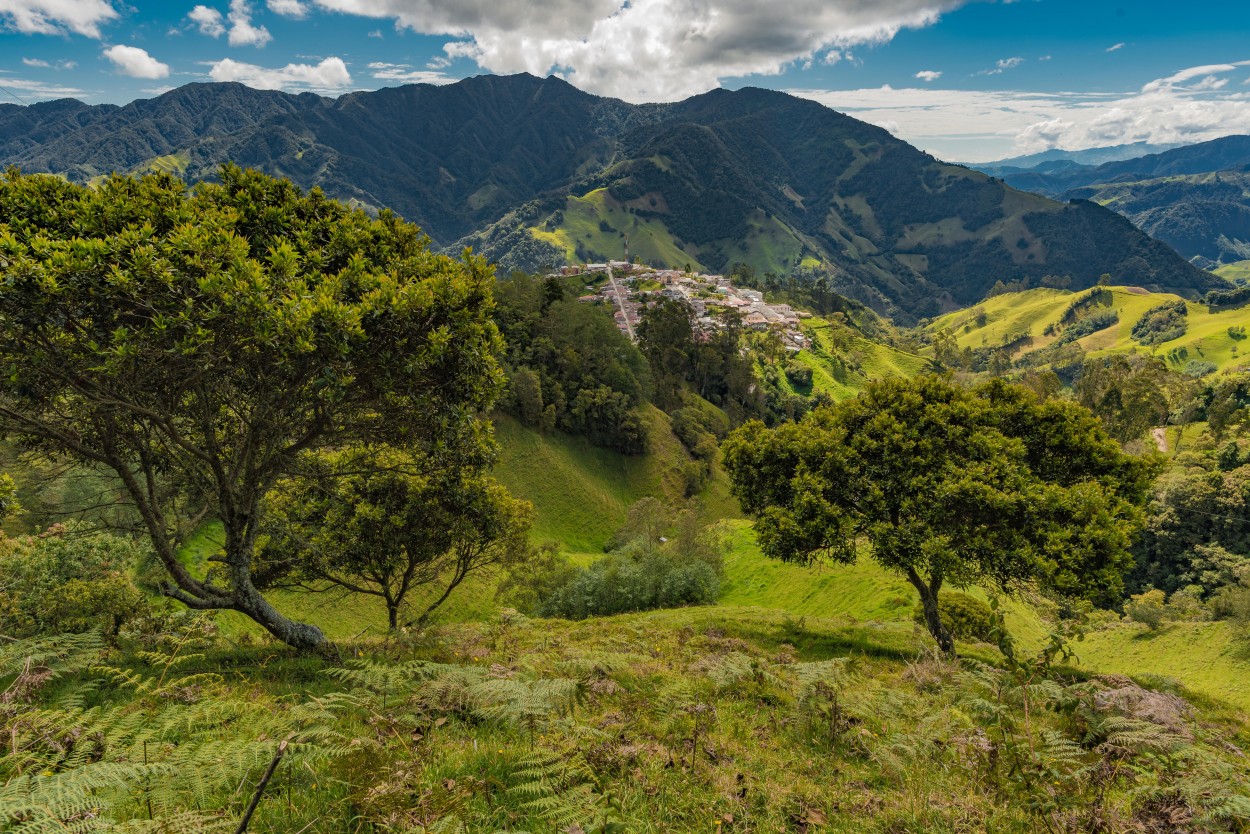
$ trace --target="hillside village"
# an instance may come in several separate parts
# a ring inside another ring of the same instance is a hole
[[[567,266],[560,273],[566,276],[581,275],[589,278],[606,275],[608,280],[601,285],[593,280],[586,288],[596,290],[579,298],[586,303],[601,303],[615,306],[614,319],[618,328],[633,340],[644,308],[665,298],[688,304],[695,327],[704,333],[724,327],[729,316],[738,316],[745,327],[760,330],[772,329],[781,337],[787,349],[796,353],[807,346],[807,339],[801,331],[800,322],[812,314],[796,310],[788,304],[766,302],[761,291],[736,287],[728,277],[714,274],[692,273],[670,269],[659,269],[643,264],[624,261]]]

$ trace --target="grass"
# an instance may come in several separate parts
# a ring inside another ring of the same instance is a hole
[[[843,616],[796,619],[775,610],[720,606],[644,613],[576,622],[506,618],[443,627],[427,634],[345,642],[346,663],[291,656],[270,644],[235,647],[195,640],[179,665],[126,649],[109,652],[107,665],[127,670],[124,680],[85,658],[64,678],[35,682],[32,698],[16,699],[0,722],[19,759],[0,763],[0,789],[18,768],[38,813],[73,819],[83,808],[67,802],[79,780],[96,776],[96,814],[135,822],[127,830],[167,830],[165,818],[180,811],[227,831],[235,826],[280,738],[294,741],[258,805],[251,830],[290,834],[354,831],[593,831],[610,821],[635,834],[785,832],[867,834],[1165,829],[1155,822],[1231,808],[1233,826],[1244,824],[1250,768],[1240,750],[1247,739],[1235,716],[1205,707],[1186,727],[1195,738],[1148,727],[1103,753],[1094,684],[1075,683],[1061,692],[1090,713],[1020,707],[1023,689],[981,666],[941,661],[905,626],[853,623]],[[62,723],[99,742],[88,756],[69,756],[45,728]],[[75,711],[57,696],[77,692],[91,709]],[[1022,778],[1016,763],[1029,750],[1026,769],[1046,778]],[[1052,754],[1055,738],[1086,742]],[[140,756],[162,777],[127,766]],[[155,798],[158,826],[147,824]]]
[[[1083,666],[1101,672],[1136,676],[1150,675],[1171,679],[1202,695],[1223,700],[1250,713],[1250,688],[1245,683],[1250,680],[1250,646],[1227,622],[1178,622],[1165,624],[1158,632],[1149,632],[1144,625],[1125,623],[1090,633],[1076,648]]]
[[[1112,294],[1111,308],[1117,311],[1120,321],[1115,325],[1082,338],[1077,343],[1093,356],[1132,353],[1157,356],[1175,370],[1182,370],[1191,361],[1211,362],[1221,372],[1243,369],[1250,365],[1243,342],[1232,337],[1229,328],[1246,325],[1245,309],[1213,311],[1196,301],[1188,301],[1187,332],[1178,338],[1153,347],[1144,346],[1131,338],[1132,327],[1150,308],[1180,297],[1165,293],[1148,293],[1134,287],[1108,287]],[[931,332],[945,331],[954,337],[959,347],[991,347],[1005,343],[1011,337],[1027,332],[1034,341],[1016,354],[1016,358],[1047,346],[1057,340],[1057,335],[1046,336],[1045,331],[1050,324],[1058,327],[1064,313],[1078,294],[1064,290],[1035,289],[996,296],[971,308],[941,316],[926,327]]]
[[[835,400],[847,399],[859,393],[870,380],[902,376],[914,376],[924,371],[930,365],[929,360],[868,339],[852,331],[846,349],[835,347],[829,322],[822,318],[814,317],[801,323],[802,331],[809,341],[809,347],[793,356],[793,360],[813,371],[812,391],[826,393]]]
[[[563,252],[570,262],[581,261],[578,250],[593,258],[618,259],[624,256],[625,240],[627,234],[630,257],[639,256],[643,262],[679,268],[689,265],[695,271],[705,271],[695,252],[686,251],[678,246],[661,220],[632,214],[609,194],[606,188],[600,188],[581,196],[569,196],[562,211],[562,220],[555,228],[537,227],[530,229],[531,236],[551,244]]]
[[[1223,265],[1213,270],[1215,274],[1231,282],[1235,282],[1239,280],[1247,281],[1250,280],[1250,260],[1245,260]]]

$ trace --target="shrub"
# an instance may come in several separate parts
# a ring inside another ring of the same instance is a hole
[[[1119,320],[1117,312],[1112,309],[1104,309],[1098,308],[1066,327],[1056,344],[1063,345],[1079,340],[1084,337],[1117,324]]]
[[[544,616],[579,619],[660,608],[714,603],[719,595],[720,581],[713,567],[699,560],[683,560],[671,554],[660,552],[636,555],[627,550],[606,556],[578,573],[566,584],[554,592],[538,610]]]
[[[992,619],[992,610],[984,601],[967,594],[953,591],[941,593],[938,600],[939,613],[943,623],[956,639],[987,641],[991,639]],[[918,602],[914,612],[915,621],[923,624],[924,620],[923,610]]]
[[[1131,601],[1125,605],[1125,613],[1131,620],[1146,625],[1150,631],[1158,630],[1165,620],[1167,613],[1165,603],[1166,597],[1162,590],[1152,589],[1145,592],[1132,596]]]
[[[812,385],[813,373],[811,368],[796,362],[788,362],[785,367],[785,374],[788,380],[794,387],[801,388],[808,388]]]
[[[1206,376],[1216,371],[1217,367],[1214,363],[1207,361],[1193,360],[1189,360],[1184,367],[1182,371],[1185,375],[1196,378]]]
[[[1146,346],[1158,345],[1183,336],[1187,329],[1187,303],[1183,300],[1177,300],[1163,303],[1147,310],[1133,326],[1131,333],[1133,339]]]
[[[78,633],[97,629],[114,637],[131,621],[143,615],[148,609],[147,600],[132,578],[142,554],[140,547],[132,540],[112,535],[94,534],[80,525],[57,525],[39,536],[0,540],[0,575],[5,578],[0,594],[0,631],[11,637],[27,637],[41,634]]]

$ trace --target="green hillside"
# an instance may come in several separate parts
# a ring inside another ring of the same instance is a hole
[[[1231,282],[1235,282],[1239,280],[1245,281],[1250,280],[1250,260],[1242,260],[1236,262],[1222,265],[1213,270],[1215,274]]]
[[[721,472],[703,496],[709,516],[724,518],[720,530],[727,547],[721,601],[716,608],[646,615],[676,621],[724,619],[836,623],[890,644],[922,645],[925,638],[913,636],[916,594],[906,580],[866,559],[849,566],[806,567],[769,560],[759,550],[751,525],[738,515]],[[505,417],[496,423],[503,454],[496,475],[520,496],[534,502],[538,513],[535,540],[554,540],[580,560],[595,558],[634,500],[649,494],[674,499],[671,489],[675,463],[683,453],[669,432],[648,455],[630,458],[587,445],[582,439],[558,434],[541,435]],[[1140,624],[1124,622],[1094,630],[1077,646],[1078,666],[1088,671],[1172,679],[1195,693],[1250,710],[1250,651],[1226,622],[1173,622],[1154,634]],[[284,613],[314,622],[336,640],[385,632],[385,613],[380,601],[353,595],[276,592],[273,600]],[[469,579],[444,606],[438,621],[448,623],[490,620],[498,611],[493,578]],[[1025,647],[1039,647],[1049,630],[1045,617],[1026,600],[1008,600],[1008,626]],[[208,525],[186,548],[185,557],[200,562],[215,549],[216,526]],[[257,627],[241,616],[225,611],[217,616],[228,635],[259,634]],[[433,594],[414,594],[413,606],[420,606]],[[964,646],[975,655],[990,650]]]
[[[803,321],[802,330],[809,340],[809,347],[793,356],[794,361],[809,368],[813,371],[812,392],[826,392],[836,401],[856,395],[871,380],[897,376],[912,376],[923,372],[931,364],[928,359],[872,340],[858,333],[851,334],[845,344],[837,344],[836,329],[823,319],[816,317]]]
[[[1132,339],[1131,330],[1147,310],[1164,302],[1181,300],[1179,296],[1163,293],[1150,293],[1138,287],[1116,286],[1105,288],[1113,295],[1109,307],[1119,315],[1118,323],[1078,339],[1075,343],[1094,356],[1115,353],[1138,353],[1157,356],[1177,371],[1193,360],[1211,362],[1221,372],[1247,367],[1247,348],[1229,329],[1247,325],[1245,308],[1213,311],[1199,302],[1188,301],[1187,329],[1184,335],[1152,347],[1145,346]],[[951,335],[959,347],[994,348],[1027,334],[1032,341],[1016,349],[1013,356],[1017,358],[1058,342],[1065,310],[1082,294],[1064,290],[1034,289],[997,295],[970,308],[941,316],[925,327],[931,333],[945,332]]]

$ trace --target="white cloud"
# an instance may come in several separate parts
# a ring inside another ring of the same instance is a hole
[[[289,64],[281,68],[267,68],[251,64],[225,59],[212,63],[209,75],[211,79],[218,82],[238,82],[259,89],[276,89],[300,91],[340,91],[352,84],[352,79],[342,58],[329,57],[316,64]]]
[[[47,84],[43,82],[4,76],[3,85],[8,89],[20,92],[28,99],[43,100],[71,97],[80,97],[86,95],[84,90],[68,86]]]
[[[197,4],[187,16],[196,25],[201,33],[216,38],[225,34],[226,30],[221,12],[216,9]]]
[[[915,78],[928,82],[933,82],[942,76],[942,71],[925,70],[915,73]]]
[[[251,10],[248,0],[231,0],[228,18],[230,24],[228,41],[231,46],[249,46],[263,47],[273,39],[265,26],[254,26],[251,21]]]
[[[267,0],[266,4],[269,10],[277,14],[298,19],[306,17],[308,13],[308,8],[302,0]]]
[[[21,61],[26,66],[37,68],[60,70],[73,70],[78,64],[74,61],[64,60],[56,61],[55,63],[40,59],[24,58]]]
[[[368,32],[368,37],[372,38],[381,39],[384,37],[382,32],[380,29],[376,29]]]
[[[108,0],[0,0],[0,29],[12,29],[24,34],[63,34],[71,32],[97,39],[101,37],[99,26],[118,18],[118,13]]]
[[[947,159],[991,159],[1054,148],[1077,149],[1141,142],[1157,144],[1203,141],[1235,133],[1250,133],[1250,92],[1226,92],[1207,79],[1221,80],[1239,67],[1250,66],[1250,60],[1228,64],[1190,68],[1145,84],[1139,91],[1105,94],[1053,92],[947,90],[924,87],[903,89],[883,88],[840,91],[793,91],[873,124],[896,126],[899,137]]]
[[[323,9],[374,18],[393,19],[398,27],[457,39],[445,48],[451,58],[468,58],[489,71],[501,73],[528,72],[542,76],[554,71],[582,89],[635,101],[674,100],[718,86],[721,79],[754,75],[776,75],[795,62],[826,58],[830,51],[841,53],[854,46],[887,42],[901,29],[929,26],[943,13],[964,4],[965,0],[792,0],[764,4],[754,0],[517,0],[503,4],[494,0],[312,0]]]
[[[416,70],[410,65],[379,62],[375,62],[367,65],[374,79],[386,81],[396,81],[404,83],[424,83],[441,85],[451,83],[458,79],[449,78],[440,71],[422,70]]]
[[[996,75],[1001,74],[1007,70],[1013,69],[1023,63],[1026,59],[1017,56],[998,60],[994,68],[978,71],[975,75]]]
[[[156,60],[143,49],[124,45],[115,45],[104,50],[103,55],[123,74],[134,78],[155,79],[168,77],[170,70],[168,65]]]
[[[1125,47],[1127,43],[1119,42],[1105,49],[1105,52],[1109,53],[1117,51]]]

